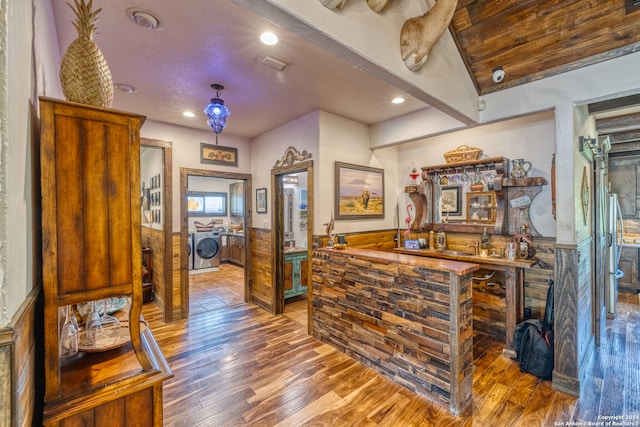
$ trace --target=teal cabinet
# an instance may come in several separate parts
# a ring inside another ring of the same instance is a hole
[[[284,258],[284,299],[307,293],[308,267],[307,252],[306,250],[302,252],[295,252],[285,253]]]

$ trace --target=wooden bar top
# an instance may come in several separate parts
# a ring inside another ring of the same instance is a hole
[[[504,257],[482,256],[470,254],[465,254],[455,251],[440,251],[432,249],[414,249],[394,248],[394,252],[425,257],[429,257],[483,264],[519,268],[529,268],[535,265],[538,261],[535,259],[518,259],[511,261]]]
[[[317,251],[323,252],[351,257],[361,258],[367,260],[389,264],[393,263],[449,272],[454,274],[460,276],[470,273],[479,269],[478,264],[460,261],[434,258],[429,258],[422,254],[411,254],[377,251],[373,250],[347,247],[343,249],[336,249],[322,248]]]

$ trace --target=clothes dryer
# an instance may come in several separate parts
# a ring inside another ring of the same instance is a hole
[[[220,265],[221,253],[221,239],[218,232],[198,232],[194,234],[193,251],[194,269],[199,269],[217,267]]]

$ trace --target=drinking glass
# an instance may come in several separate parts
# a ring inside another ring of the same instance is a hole
[[[101,325],[100,320],[100,315],[98,311],[96,306],[96,302],[93,301],[89,303],[90,307],[90,310],[86,317],[85,331],[85,335],[87,344],[91,345],[95,345],[99,337]]]
[[[61,328],[60,339],[60,357],[63,358],[75,355],[78,351],[78,334],[79,330],[77,320],[71,308],[71,305],[67,305],[66,310],[65,318]]]
[[[104,313],[100,319],[100,344],[104,346],[110,346],[116,344],[119,338],[121,325],[119,319],[107,313],[108,301],[107,299],[101,301],[101,303],[104,308]]]

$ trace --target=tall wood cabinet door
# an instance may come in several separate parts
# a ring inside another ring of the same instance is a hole
[[[81,292],[111,289],[115,292],[130,293],[134,282],[141,281],[141,263],[139,199],[139,160],[138,131],[141,124],[141,118],[80,108],[56,103],[49,109],[44,102],[42,114],[54,115],[42,121],[54,129],[43,129],[42,148],[42,172],[43,214],[44,263],[54,264],[57,271],[57,293],[61,296]]]
[[[44,304],[45,402],[51,402],[61,397],[61,372],[59,356],[58,307],[112,296],[131,295],[130,318],[139,319],[142,305],[142,259],[140,239],[140,225],[139,130],[144,120],[143,116],[40,97],[41,136],[41,172]],[[151,363],[141,349],[140,327],[137,319],[129,321],[132,345],[144,370],[151,369]]]

